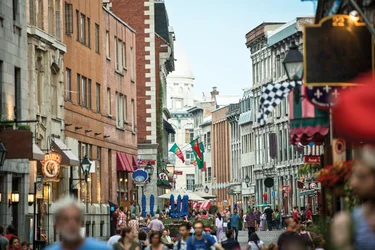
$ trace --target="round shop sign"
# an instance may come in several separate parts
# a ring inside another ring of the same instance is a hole
[[[314,182],[310,184],[310,189],[315,189],[313,190],[317,189],[318,185],[317,187],[317,184]]]
[[[50,153],[45,155],[45,159],[41,162],[42,164],[43,181],[46,182],[52,181],[57,182],[59,181],[59,176],[61,159],[61,155],[58,154],[54,152],[50,152]]]
[[[145,185],[143,184],[147,181],[148,177],[148,173],[144,170],[140,169],[135,171],[132,173],[132,178],[136,186],[140,186]]]

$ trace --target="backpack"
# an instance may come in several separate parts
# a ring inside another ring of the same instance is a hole
[[[206,246],[206,250],[208,250],[211,248],[211,244],[210,246],[209,243],[207,239],[206,235],[203,235],[203,239]],[[191,245],[191,246],[194,250],[195,237],[194,235],[192,238]],[[181,246],[181,239],[178,244],[179,244],[178,248],[179,246],[178,250],[180,250]]]

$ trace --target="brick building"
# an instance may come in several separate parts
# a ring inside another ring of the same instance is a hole
[[[228,106],[212,111],[212,154],[211,159],[212,157],[213,175],[213,184],[231,183],[230,154],[230,130],[229,132],[230,125],[226,117],[226,115],[229,110]],[[228,189],[226,188],[222,188],[218,189],[215,189],[215,193],[217,196],[217,205],[221,211],[226,207],[232,205],[230,197],[227,193]]]
[[[137,129],[136,116],[136,77],[134,65],[135,43],[135,33],[133,29],[101,5],[103,1],[71,0],[65,2],[64,41],[67,47],[67,52],[65,56],[65,100],[64,104],[65,134],[66,138],[65,143],[78,157],[80,161],[86,156],[91,160],[92,164],[89,175],[90,181],[86,183],[84,181],[74,180],[69,184],[70,190],[86,203],[88,214],[85,219],[86,235],[96,237],[108,238],[109,232],[108,200],[123,206],[130,206],[129,201],[133,200],[132,182],[128,180],[136,164],[136,133]],[[83,175],[79,168],[74,167],[71,174],[74,179],[80,179]]]
[[[144,162],[150,162],[159,171],[164,167],[162,163],[167,157],[168,133],[175,132],[167,121],[170,117],[166,102],[166,78],[169,73],[174,70],[173,44],[174,40],[174,33],[170,30],[168,18],[164,1],[146,0],[132,1],[134,0],[110,0],[111,10],[118,16],[136,30],[136,43],[137,51],[136,55],[137,95],[138,153],[138,158]],[[150,194],[155,194],[156,186],[156,179],[158,171],[154,171],[154,173],[149,184],[144,189],[147,199],[149,200]],[[159,188],[158,193],[164,192]],[[158,198],[155,202],[161,202]]]

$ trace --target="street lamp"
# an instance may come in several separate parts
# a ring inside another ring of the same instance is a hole
[[[292,42],[291,47],[290,45],[289,50],[283,62],[283,65],[287,75],[289,81],[294,81],[296,86],[295,85],[294,92],[294,99],[297,105],[299,102],[299,100],[301,96],[300,93],[300,87],[297,83],[297,81],[301,81],[302,80],[303,72],[303,56],[301,52],[299,51],[298,46],[294,43],[296,42]]]
[[[88,182],[88,177],[90,169],[91,163],[88,159],[87,156],[85,156],[82,161],[81,164],[81,168],[84,175],[84,178],[85,182]]]
[[[250,179],[250,178],[247,174],[245,178],[245,182],[247,186],[248,187],[249,187]]]
[[[145,170],[148,174],[148,178],[150,182],[151,180],[151,176],[153,175],[154,169],[151,163],[149,161],[145,168]]]
[[[33,205],[35,201],[34,194],[33,193],[29,193],[28,196],[28,205],[31,206]]]
[[[166,169],[168,172],[169,173],[173,176],[174,174],[175,166],[172,164],[167,164],[166,167]]]
[[[0,142],[0,166],[3,166],[4,164],[7,152],[7,151],[2,142],[1,140]]]
[[[11,194],[11,201],[12,205],[13,203],[15,204],[19,203],[20,195],[18,192],[15,192]]]
[[[207,185],[206,184],[205,190],[204,188],[205,193],[209,193],[209,189]]]

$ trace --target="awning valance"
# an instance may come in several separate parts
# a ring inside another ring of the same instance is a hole
[[[56,138],[52,138],[52,147],[54,150],[55,151],[61,155],[62,157],[61,165],[70,166],[79,166],[80,164],[80,162],[78,158],[60,139]]]
[[[314,190],[313,189],[311,190],[305,190],[300,192],[300,196],[314,195],[315,191],[320,191],[321,189],[322,188],[318,188]]]
[[[40,148],[34,143],[33,144],[33,160],[42,161],[44,160],[44,154]]]
[[[325,137],[329,131],[329,121],[328,112],[317,108],[312,105],[307,98],[303,98],[298,104],[295,103],[294,98],[294,94],[292,91],[289,95],[289,107],[290,129],[290,144],[296,145],[300,144],[307,145],[312,142],[316,145],[322,145],[324,141]],[[302,86],[302,94],[304,95],[306,90]]]

